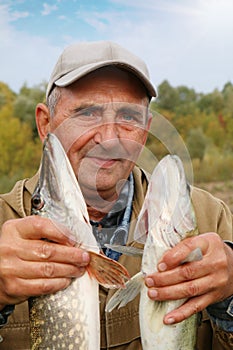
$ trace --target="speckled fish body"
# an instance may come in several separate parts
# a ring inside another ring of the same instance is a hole
[[[71,350],[77,349],[82,350],[94,350],[99,349],[99,313],[98,290],[98,282],[86,273],[80,278],[74,279],[68,288],[51,295],[47,295],[30,299],[31,349],[56,350],[60,349]],[[81,242],[83,246],[91,247],[94,251],[98,252],[98,248],[90,227],[85,203],[69,162],[67,160],[63,149],[58,140],[54,135],[50,134],[44,145],[43,155],[40,172],[39,187],[35,195],[39,195],[44,204],[43,208],[34,213],[51,219],[60,228],[64,225],[64,231],[67,227],[74,235],[74,240]]]
[[[150,180],[146,197],[138,219],[135,231],[135,240],[145,243],[143,252],[141,272],[133,277],[126,284],[126,289],[116,292],[105,309],[110,312],[115,306],[121,307],[125,305],[134,298],[138,291],[140,291],[140,303],[139,308],[140,326],[143,350],[150,350],[154,349],[159,350],[191,350],[195,349],[196,336],[196,315],[193,316],[178,324],[172,325],[165,325],[163,322],[164,315],[183,304],[185,300],[161,302],[153,301],[149,299],[147,294],[148,290],[144,283],[144,276],[148,275],[156,271],[157,264],[165,251],[173,247],[182,240],[187,237],[197,234],[196,221],[190,197],[190,189],[187,183],[182,163],[178,157],[168,155],[161,160],[155,169]],[[201,252],[198,248],[192,256],[188,257],[187,261],[198,260],[202,258]]]
[[[54,294],[37,297],[29,299],[30,313],[31,343],[31,349],[56,350],[62,349],[69,350],[100,350],[99,292],[99,286],[98,282],[110,288],[118,287],[124,284],[123,280],[127,278],[127,271],[118,263],[99,254],[99,249],[92,231],[86,206],[84,199],[70,163],[62,146],[55,134],[49,134],[44,144],[43,153],[40,170],[39,183],[32,198],[32,213],[38,215],[50,218],[64,234],[72,234],[72,238],[80,248],[87,249],[92,257],[87,271],[81,278],[75,278],[67,288]]]

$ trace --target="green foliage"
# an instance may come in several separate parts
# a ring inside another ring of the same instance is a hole
[[[1,82],[0,83],[0,109],[7,105],[10,106],[13,102],[15,98],[16,95],[10,89],[5,83]]]
[[[228,114],[232,119],[233,117],[233,84],[230,82],[229,82],[225,84],[223,89],[222,92],[224,102],[224,106],[223,110],[224,114]]]
[[[4,103],[1,104],[0,109],[0,192],[4,192],[10,189],[14,182],[18,179],[31,176],[35,172],[37,171],[41,155],[41,144],[38,138],[33,137],[33,132],[31,124],[14,116],[14,104],[18,96],[12,92],[6,85],[0,83],[0,94]]]
[[[38,103],[43,101],[45,96],[46,86],[45,82],[41,84],[32,88],[29,88],[25,85],[21,88],[19,93],[15,99],[14,104],[14,108],[13,112],[14,116],[18,118],[19,120],[28,124],[32,130],[33,134],[33,137],[36,138],[37,136],[37,132],[35,120],[35,108]]]
[[[230,179],[232,180],[233,159],[233,155],[221,156],[217,151],[216,153],[205,157],[202,163],[201,164],[196,161],[196,159],[193,163],[194,177],[195,182],[205,182],[224,181]]]
[[[203,132],[201,128],[197,128],[195,129],[191,129],[188,135],[187,140],[187,145],[190,155],[192,159],[198,159],[201,161],[202,161],[204,157],[207,144],[207,139]]]
[[[221,91],[216,89],[211,93],[206,94],[200,93],[196,93],[195,91],[184,86],[172,87],[166,79],[158,88],[158,99],[151,101],[151,109],[158,112],[171,122],[183,139],[187,146],[193,162],[195,178],[199,181],[214,181],[226,179],[232,179],[233,173],[232,159],[233,145],[233,83],[227,82]],[[149,136],[147,146],[151,148],[156,156],[163,156],[166,151],[159,143]],[[215,150],[213,154],[209,149]]]
[[[167,110],[172,110],[176,107],[179,100],[179,94],[177,90],[171,86],[167,80],[163,81],[158,87],[158,94],[157,103],[159,104],[160,108]]]
[[[40,158],[40,151],[41,147],[38,139],[35,141],[32,140],[32,131],[29,125],[21,123],[20,120],[11,116],[11,110],[6,108],[0,111],[0,178],[14,179],[17,173],[18,178],[30,176],[34,172],[37,170]],[[4,191],[4,188],[0,189]]]

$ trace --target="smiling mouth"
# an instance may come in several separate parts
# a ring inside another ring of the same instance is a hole
[[[96,164],[102,168],[109,168],[118,162],[119,162],[119,159],[107,158],[91,157],[90,159]]]

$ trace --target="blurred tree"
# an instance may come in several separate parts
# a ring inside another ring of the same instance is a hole
[[[217,115],[220,115],[222,113],[224,106],[224,101],[222,93],[216,89],[212,92],[211,97],[211,103],[213,112]]]
[[[199,109],[201,112],[205,112],[206,114],[211,113],[212,109],[212,104],[211,106],[212,98],[211,94],[200,94],[199,101],[198,99],[197,105]]]
[[[191,158],[194,159],[198,159],[201,161],[203,161],[207,144],[207,139],[203,132],[201,128],[196,128],[198,129],[191,129],[187,138],[187,145],[190,155]]]
[[[0,109],[6,105],[11,105],[14,101],[16,97],[16,95],[8,86],[8,85],[2,82],[0,82]]]
[[[196,113],[197,108],[197,104],[196,104],[198,97],[194,89],[189,89],[188,87],[184,86],[178,86],[177,89],[178,94],[179,98],[177,105],[176,104],[175,110],[176,114],[183,115],[190,115]]]
[[[46,85],[45,83],[41,83],[40,85],[35,86],[31,88],[29,88],[25,85],[21,88],[19,93],[15,100],[14,105],[14,116],[20,119],[20,121],[25,122],[30,126],[33,132],[33,138],[37,138],[37,130],[35,120],[35,108],[38,102],[43,102],[45,97]]]
[[[223,125],[218,131],[218,136],[221,142],[219,148],[222,152],[224,152],[232,154],[233,150],[233,115],[230,111],[226,110],[228,111],[223,113],[225,114],[219,116],[220,120],[222,117],[223,123],[220,122],[220,126],[222,123]]]
[[[221,113],[222,113],[224,106],[224,101],[222,93],[217,89],[216,88],[213,92],[205,95],[203,94],[201,94],[198,102],[197,105],[199,108],[201,112],[209,113],[213,113],[213,112],[217,115]]]
[[[224,85],[222,92],[224,103],[224,114],[226,114],[233,118],[233,84],[230,82],[229,82]]]
[[[212,113],[212,114],[209,115],[209,122],[208,122],[206,130],[204,130],[205,134],[211,139],[214,144],[214,145],[223,150],[225,141],[227,137],[225,129],[220,121],[218,116]]]
[[[12,109],[7,106],[0,111],[0,176],[5,176],[11,177],[20,171],[21,176],[27,176],[31,175],[37,168],[39,164],[41,147],[38,140],[36,143],[32,141],[32,132],[29,125],[25,123],[21,123],[19,119],[12,117]]]
[[[164,80],[158,87],[158,96],[155,102],[160,108],[168,110],[173,110],[177,105],[179,101],[179,95],[177,89],[173,88],[169,83],[167,80]]]

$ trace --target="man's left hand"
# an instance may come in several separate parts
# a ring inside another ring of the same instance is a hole
[[[204,309],[209,305],[225,299],[233,294],[233,250],[226,244],[221,239],[218,234],[212,232],[199,235],[191,238],[187,238],[165,253],[157,265],[158,272],[146,277],[145,282],[148,288],[148,296],[153,300],[161,301],[182,299],[187,298],[186,302],[178,308],[168,313],[164,318],[164,323],[167,324],[177,323]],[[203,255],[203,260],[181,264],[192,251],[199,247]]]

